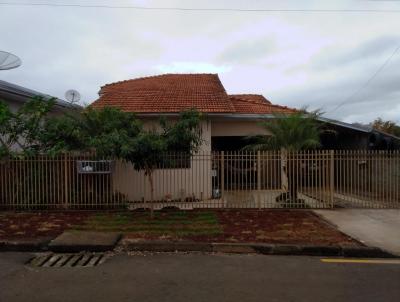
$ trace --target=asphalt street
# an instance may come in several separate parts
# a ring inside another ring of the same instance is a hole
[[[34,255],[27,253],[0,253],[0,302],[27,301],[94,301],[98,302],[107,301],[191,301],[308,301],[360,301],[364,302],[373,301],[400,302],[400,261],[375,260],[371,261],[344,259],[324,259],[317,257],[209,254],[119,254],[112,256],[104,263],[95,267],[51,268],[34,268],[24,264]]]

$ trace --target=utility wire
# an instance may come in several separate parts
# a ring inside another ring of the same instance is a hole
[[[134,6],[104,5],[74,4],[41,3],[24,3],[4,2],[0,2],[0,6],[6,6],[55,7],[89,8],[118,9],[149,10],[147,11],[179,11],[183,12],[187,11],[206,12],[268,12],[275,13],[273,12],[284,13],[400,13],[400,10],[374,9],[251,9],[229,8],[201,8],[179,7],[156,7]],[[338,105],[330,112],[334,112],[350,100],[371,83],[378,74],[383,70],[393,57],[400,49],[400,44],[391,55],[365,83],[357,90]]]
[[[331,111],[329,112],[333,112],[335,111],[345,104],[355,96],[361,91],[369,85],[378,75],[388,64],[394,56],[400,49],[400,44],[394,51],[386,60],[376,71],[362,86],[349,96],[345,99]]]
[[[0,6],[10,6],[53,7],[61,7],[84,8],[93,8],[116,9],[150,10],[157,11],[179,11],[216,12],[268,12],[275,13],[273,12],[284,13],[400,13],[400,10],[376,9],[252,9],[230,8],[204,8],[176,7],[156,7],[116,5],[96,4],[91,5],[89,4],[68,4],[46,3],[24,3],[4,2],[0,2]]]

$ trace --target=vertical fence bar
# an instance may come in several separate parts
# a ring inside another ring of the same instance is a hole
[[[64,154],[64,208],[68,209],[69,207],[69,199],[68,180],[68,159],[67,154]]]
[[[396,208],[400,205],[400,201],[398,192],[398,188],[400,180],[400,172],[399,157],[399,153],[397,149],[394,153],[394,170],[393,174],[394,180],[394,208]]]
[[[260,151],[257,151],[256,157],[257,159],[257,164],[256,168],[257,176],[257,192],[256,196],[258,205],[258,209],[261,209],[261,155]]]
[[[388,181],[387,179],[388,195],[388,202],[387,207],[392,207],[392,168],[392,153],[390,150],[387,155],[387,164],[388,170],[387,168],[387,173]]]
[[[399,192],[400,174],[400,152],[397,150],[395,153],[395,172],[396,170],[395,179],[395,194],[396,208],[400,207],[400,196]]]
[[[330,150],[330,206],[333,210],[334,206],[334,184],[334,177],[335,173],[334,168],[335,168],[334,159],[335,155],[334,150]]]
[[[224,204],[225,188],[225,152],[223,151],[220,152],[222,153],[218,153],[217,152],[217,156],[220,154],[221,158],[220,159],[220,164],[221,182],[221,197],[220,197],[222,201],[222,205]]]

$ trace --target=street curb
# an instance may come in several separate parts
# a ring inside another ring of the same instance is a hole
[[[135,251],[158,252],[177,252],[175,251],[184,252],[191,252],[195,251],[204,252],[212,252],[212,245],[209,243],[179,241],[175,242],[169,241],[146,241],[130,242],[122,240],[120,243],[119,247],[121,247],[123,251]]]
[[[40,239],[17,241],[10,240],[12,241],[0,241],[0,252],[39,252],[48,251],[48,245],[52,238],[44,238]]]
[[[102,238],[93,240],[89,240],[85,239],[81,240],[73,239],[61,240],[61,243],[58,239],[68,233],[66,232],[59,236],[49,242],[47,247],[49,251],[60,253],[75,253],[84,251],[89,252],[104,252],[114,250],[123,236],[120,234],[111,234],[115,237],[106,239]],[[100,234],[110,234],[108,233],[97,233]],[[80,232],[76,232],[72,234],[77,234]]]
[[[371,258],[400,258],[400,255],[395,255],[381,249],[374,247],[352,247],[330,246],[297,245],[281,244],[245,243],[212,243],[185,241],[137,241],[121,240],[113,246],[107,245],[79,245],[57,246],[50,246],[51,238],[25,241],[0,241],[0,252],[41,252],[48,251],[66,253],[86,251],[91,252],[103,252],[112,250],[117,247],[126,252],[204,252],[217,253],[240,254],[286,255],[309,256],[336,257]]]
[[[85,251],[86,252],[104,252],[113,250],[116,246],[102,245],[69,245],[67,246],[48,246],[48,251],[59,253],[77,253]]]
[[[276,255],[320,256],[327,257],[343,257],[366,258],[400,258],[400,257],[378,248],[372,247],[352,247],[330,246],[291,245],[285,244],[271,244],[249,243],[213,243],[189,242],[149,241],[130,241],[126,240],[121,242],[119,246],[121,247],[123,251],[130,252],[191,252],[195,251],[200,252],[230,253],[239,254],[253,254]]]

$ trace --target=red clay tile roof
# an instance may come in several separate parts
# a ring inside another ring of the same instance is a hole
[[[100,91],[100,98],[90,105],[95,108],[108,106],[117,107],[124,111],[140,113],[175,113],[186,109],[195,108],[201,112],[212,113],[262,114],[281,113],[292,113],[296,110],[281,106],[272,104],[261,95],[251,94],[227,95],[225,90],[217,74],[167,74],[134,79],[110,84],[103,86]]]
[[[251,114],[263,114],[286,113],[293,113],[297,110],[284,106],[276,105],[267,100],[264,96],[260,95],[252,94],[237,94],[233,95],[229,95],[231,101],[236,113]]]
[[[125,111],[141,113],[168,112],[179,112],[186,109],[195,108],[202,112],[234,112],[233,107],[225,90],[217,74],[166,74],[156,76],[134,79],[115,83],[103,86],[100,92],[100,98],[91,105],[95,108],[109,106],[118,107]]]

